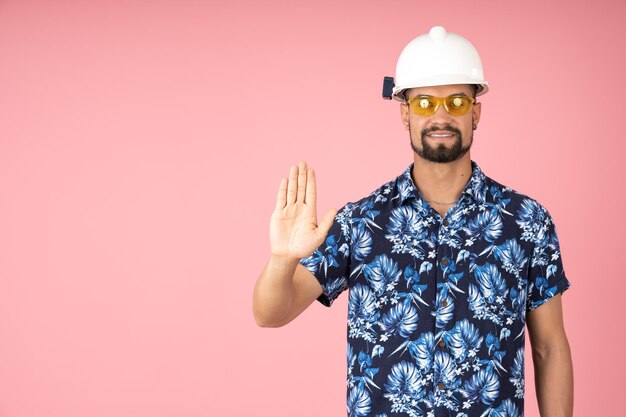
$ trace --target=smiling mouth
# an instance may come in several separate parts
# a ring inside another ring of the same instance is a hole
[[[449,138],[457,135],[453,132],[431,132],[433,133],[428,133],[427,136],[434,138]]]

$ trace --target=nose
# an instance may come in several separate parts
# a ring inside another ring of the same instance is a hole
[[[451,115],[447,112],[443,103],[441,103],[435,112],[431,117],[431,122],[434,124],[440,124],[446,122],[448,122],[453,119]]]

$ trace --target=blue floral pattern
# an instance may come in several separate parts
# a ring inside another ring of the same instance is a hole
[[[412,164],[404,173],[357,202],[348,203],[340,209],[324,243],[300,263],[313,273],[325,290],[318,300],[329,307],[344,290],[348,289],[347,413],[351,417],[390,417],[396,415],[435,417],[524,416],[524,354],[526,314],[571,286],[564,273],[555,225],[548,211],[536,201],[492,180],[472,160],[472,176],[458,201],[443,217],[423,200],[411,178]]]

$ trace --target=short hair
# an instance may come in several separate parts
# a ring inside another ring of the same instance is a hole
[[[472,96],[475,100],[477,93],[478,89],[478,85],[474,84],[472,84],[470,85],[472,92]]]

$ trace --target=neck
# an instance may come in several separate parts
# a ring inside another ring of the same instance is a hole
[[[414,158],[414,166],[411,174],[412,178],[420,193],[425,200],[430,201],[432,206],[438,208],[444,206],[451,207],[459,198],[472,175],[471,158],[468,152],[456,161],[448,163],[435,163],[424,159],[415,153]],[[450,204],[439,204],[441,203],[452,203]]]

